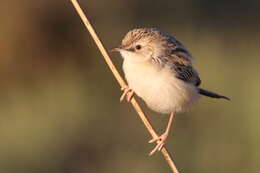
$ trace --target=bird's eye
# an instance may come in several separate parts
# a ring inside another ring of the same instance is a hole
[[[136,45],[136,49],[139,50],[141,49],[141,45]]]

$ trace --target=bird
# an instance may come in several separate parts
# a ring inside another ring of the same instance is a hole
[[[187,111],[200,97],[201,95],[213,98],[219,98],[229,100],[231,100],[227,97],[199,87],[201,83],[201,80],[198,73],[193,66],[193,57],[186,47],[174,37],[163,32],[156,28],[136,28],[129,31],[122,40],[120,45],[112,50],[112,51],[120,53],[123,59],[123,70],[127,84],[120,89],[123,91],[120,101],[126,100],[130,102],[134,94],[140,97],[146,104],[149,108],[156,112],[163,114],[169,114],[170,116],[165,132],[157,138],[150,139],[149,143],[158,143],[150,153],[150,155],[162,149],[168,136],[176,114]]]

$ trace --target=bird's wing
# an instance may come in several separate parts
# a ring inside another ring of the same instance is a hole
[[[191,65],[187,65],[181,64],[177,62],[174,62],[172,66],[170,67],[175,71],[175,75],[177,78],[182,80],[186,82],[194,84],[195,86],[199,86],[201,83],[201,81],[197,72]]]
[[[192,64],[191,60],[192,58],[188,51],[183,47],[180,48],[176,47],[177,48],[173,49],[169,55],[162,57],[160,57],[166,64],[170,66],[170,67],[174,72],[174,73],[177,78],[182,80],[186,82],[194,84],[195,86],[199,86],[201,83],[201,81],[197,72],[193,67]]]

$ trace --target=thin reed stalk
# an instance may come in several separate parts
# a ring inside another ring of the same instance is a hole
[[[111,70],[114,76],[118,82],[121,87],[127,86],[125,82],[114,65],[112,61],[102,43],[98,37],[94,29],[78,3],[77,0],[71,0],[72,3],[74,7],[78,13],[81,19],[85,25],[87,29],[91,35],[96,44],[100,51],[103,56],[104,59]],[[153,138],[157,138],[158,136],[151,124],[143,112],[141,108],[134,97],[131,99],[131,103],[134,108],[143,122],[145,126]],[[170,167],[173,173],[180,173],[175,165],[173,160],[170,154],[164,146],[161,151],[166,161]]]

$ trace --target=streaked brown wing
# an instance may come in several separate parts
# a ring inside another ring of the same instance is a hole
[[[189,83],[193,83],[195,86],[199,86],[201,83],[201,81],[198,74],[191,65],[187,65],[181,64],[177,62],[173,62],[172,68],[174,69],[176,73],[175,72],[176,77],[184,81]]]
[[[192,56],[182,43],[176,40],[175,43],[176,43],[176,47],[174,47],[171,51],[169,56],[167,56],[167,58],[169,61],[171,65],[171,67],[175,72],[176,77],[186,82],[194,84],[195,86],[199,86],[201,83],[201,81],[197,72],[193,67],[192,64]]]
[[[195,86],[199,86],[201,83],[201,81],[197,72],[192,66],[192,64],[188,57],[184,58],[183,56],[187,56],[189,55],[182,52],[182,57],[177,55],[179,54],[172,54],[164,57],[160,57],[163,61],[164,62],[169,65],[172,70],[173,70],[176,77],[186,82],[194,84]]]

